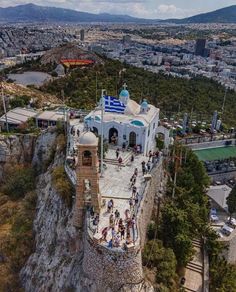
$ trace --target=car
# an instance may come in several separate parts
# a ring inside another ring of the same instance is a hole
[[[217,215],[217,212],[215,208],[211,208],[210,213],[210,215]]]
[[[228,224],[226,225],[230,225],[228,226],[235,228],[236,226],[236,219],[235,218],[231,218],[231,221],[229,216],[226,223]]]
[[[210,217],[211,222],[218,222],[219,220],[218,216],[212,214]]]
[[[227,236],[229,236],[234,230],[234,229],[230,227],[226,224],[220,229],[220,232]]]

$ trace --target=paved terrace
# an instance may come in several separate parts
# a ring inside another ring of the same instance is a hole
[[[100,244],[104,246],[108,247],[108,243],[112,237],[112,230],[109,226],[109,218],[112,213],[107,211],[107,207],[108,201],[112,199],[114,202],[113,213],[118,210],[126,228],[125,229],[125,239],[120,241],[119,247],[112,247],[115,249],[122,249],[126,240],[126,233],[127,229],[126,222],[127,217],[131,219],[134,214],[136,218],[139,211],[139,207],[142,200],[146,185],[146,181],[150,175],[148,172],[144,177],[142,171],[142,161],[148,162],[148,157],[141,154],[135,156],[134,161],[128,163],[120,169],[118,165],[106,164],[106,168],[104,172],[103,178],[100,178],[100,191],[102,198],[103,205],[99,215],[99,222],[98,226],[93,225],[92,220],[88,220],[90,236]],[[136,167],[138,169],[138,173],[135,185],[137,187],[138,199],[137,205],[133,199],[133,206],[131,209],[129,202],[132,197],[132,190],[130,180]],[[138,233],[138,229],[135,222],[134,229],[134,233],[132,228],[130,228],[131,242],[126,246],[131,247],[138,243],[139,236]],[[115,150],[110,148],[106,157],[113,157],[115,162],[116,160]],[[106,238],[107,242],[102,239],[102,231],[107,227],[109,228],[108,233]],[[130,153],[126,151],[124,152],[120,152],[120,156],[125,159]],[[115,225],[115,236],[119,235],[118,232],[118,221]]]
[[[142,175],[142,161],[148,162],[148,158],[142,154],[136,155],[134,156],[134,160],[131,164],[131,151],[119,151],[123,161],[121,169],[119,168],[116,156],[116,147],[113,146],[106,155],[106,165],[103,176],[99,182],[102,204],[99,216],[99,221],[98,225],[93,225],[93,218],[89,216],[87,223],[89,234],[97,243],[105,247],[108,247],[108,243],[112,237],[111,228],[109,228],[109,218],[111,214],[107,212],[108,201],[112,199],[114,203],[113,213],[118,210],[126,228],[125,229],[125,239],[120,241],[119,247],[113,247],[114,250],[122,250],[123,246],[126,241],[126,235],[127,228],[125,218],[132,218],[133,215],[137,216],[140,204],[142,202],[147,180],[150,174]],[[67,151],[67,156],[74,157],[74,150],[76,150],[76,145],[78,140],[77,129],[82,133],[84,125],[77,119],[70,120],[70,125],[68,128]],[[134,172],[135,168],[138,168],[138,173],[135,185],[137,187],[138,199],[138,205],[133,201],[133,208],[130,209],[129,201],[132,196],[132,192],[130,179]],[[130,228],[131,241],[127,247],[131,247],[138,243],[139,237],[136,224],[135,223],[134,230]],[[76,171],[71,169],[66,162],[65,169],[69,177],[73,184],[76,184]],[[108,226],[107,242],[102,239],[102,231]],[[118,231],[118,223],[115,226],[115,230],[116,236]],[[71,132],[72,126],[74,130],[74,136]],[[161,163],[159,159],[156,163]],[[153,167],[153,162],[150,166]]]

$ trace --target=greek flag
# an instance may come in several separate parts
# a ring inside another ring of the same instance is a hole
[[[105,96],[104,98],[105,108],[105,112],[114,112],[122,114],[124,114],[125,108],[126,106],[121,102],[120,101],[120,100],[115,97],[109,96]]]

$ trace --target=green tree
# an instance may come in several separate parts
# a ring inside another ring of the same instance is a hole
[[[236,184],[231,191],[229,195],[226,200],[228,207],[228,211],[230,215],[230,220],[231,220],[233,213],[236,212]]]
[[[176,260],[175,255],[172,249],[168,248],[164,248],[162,242],[159,240],[152,240],[147,242],[145,246],[142,254],[143,260],[143,264],[150,268],[156,268],[156,279],[158,283],[163,283],[165,286],[170,287],[173,283],[173,279],[175,278],[176,272]]]
[[[35,186],[35,177],[33,169],[30,167],[26,167],[22,165],[15,165],[14,167],[10,167],[6,169],[3,181],[2,192],[7,195],[13,200],[18,200],[16,199],[22,198],[29,192],[33,190]]]

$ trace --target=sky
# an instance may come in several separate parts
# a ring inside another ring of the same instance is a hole
[[[211,11],[231,5],[236,5],[236,0],[31,0],[31,3],[46,6],[51,6],[74,9],[75,10],[93,13],[125,14],[141,18],[152,18],[156,19],[177,18],[183,18],[205,12]],[[14,6],[20,4],[25,4],[30,2],[30,0],[0,0],[0,7]]]

